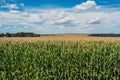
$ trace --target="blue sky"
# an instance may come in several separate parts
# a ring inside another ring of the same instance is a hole
[[[74,33],[120,33],[120,0],[0,0],[0,33],[13,32],[31,32],[45,34],[51,34]]]
[[[61,7],[71,7],[77,5],[75,4],[79,4],[86,1],[87,0],[2,0],[0,1],[5,1],[9,3],[21,3],[21,2],[25,4],[27,6],[28,6],[32,7],[30,6],[35,7],[40,7],[45,5],[49,5]],[[120,4],[120,0],[93,0],[99,5],[119,5]]]

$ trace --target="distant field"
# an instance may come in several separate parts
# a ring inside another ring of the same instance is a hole
[[[50,41],[48,40],[53,41],[82,41],[80,40],[84,41],[82,40],[87,41],[102,41],[100,40],[105,41],[120,41],[120,37],[99,37],[95,36],[81,35],[76,35],[72,34],[74,35],[43,35],[40,37],[2,37],[1,36],[0,41],[8,40],[19,41]]]

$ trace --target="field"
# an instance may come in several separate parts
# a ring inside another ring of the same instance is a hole
[[[74,34],[70,35],[66,35],[62,34],[64,35],[60,34],[62,35],[43,35],[40,37],[26,37],[28,38],[24,37],[8,37],[10,38],[6,37],[0,38],[0,41],[5,41],[5,40],[9,41],[7,40],[18,41],[102,41],[100,40],[105,41],[120,41],[120,37],[96,37],[98,36],[94,37],[96,36],[81,35],[77,34],[79,35]]]
[[[6,38],[0,38],[0,80],[90,80],[88,79],[97,80],[120,80],[120,38],[118,37],[90,37],[86,35],[56,35],[52,36],[45,36],[30,38],[16,38],[14,37],[10,38],[4,37]]]

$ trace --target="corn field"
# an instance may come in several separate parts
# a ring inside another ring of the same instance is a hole
[[[114,42],[94,41],[78,41],[74,42],[70,41],[48,41],[28,42],[22,42],[6,41],[2,41],[4,42],[0,42],[0,80],[91,80],[120,80],[120,42],[118,41]]]

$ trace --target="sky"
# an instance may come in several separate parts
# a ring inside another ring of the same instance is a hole
[[[0,0],[0,33],[4,33],[8,32],[12,33],[21,32],[32,32],[42,34],[56,34],[75,33],[115,33],[120,34],[120,0]]]

